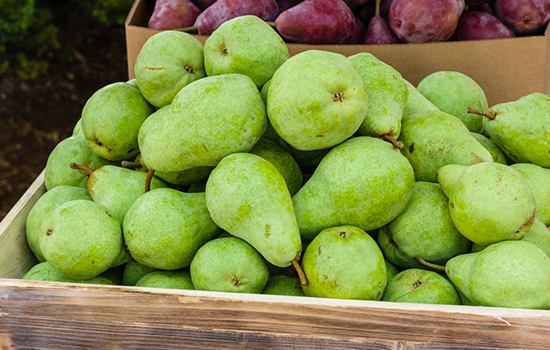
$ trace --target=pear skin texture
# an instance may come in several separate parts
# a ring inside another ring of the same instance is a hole
[[[128,211],[123,224],[123,231],[125,242],[134,260],[144,265],[163,270],[174,270],[188,267],[197,251],[202,245],[218,236],[221,231],[211,219],[206,206],[204,193],[185,193],[171,188],[158,188],[150,191],[137,198]]]
[[[244,240],[256,249],[267,261],[276,266],[283,267],[291,265],[292,260],[301,256],[302,242],[292,204],[292,200],[284,179],[275,166],[268,161],[256,155],[248,153],[235,153],[224,158],[212,172],[206,184],[206,204],[212,218],[217,225],[231,234]]]
[[[205,76],[203,46],[201,42],[190,34],[178,31],[167,30],[155,34],[146,41],[136,58],[133,69],[136,82],[145,99],[158,108],[168,105],[179,91],[188,84]]]
[[[93,152],[89,147],[86,140],[83,136],[71,136],[58,143],[48,157],[45,169],[45,178],[44,182],[47,190],[50,190],[56,186],[63,185],[73,186],[87,188],[87,184],[88,178],[87,174],[81,171],[76,171],[70,168],[70,163],[74,162],[88,167],[92,169],[96,169],[104,165],[113,165],[113,162],[100,157]]]
[[[420,257],[427,261],[435,264],[444,265],[450,258],[469,251],[471,242],[462,235],[456,228],[451,218],[449,207],[449,201],[438,184],[426,182],[415,182],[413,189],[412,196],[404,210],[390,223],[379,229],[377,241],[387,259],[399,266],[407,268],[421,268],[425,267],[414,259]]]
[[[437,182],[436,174],[439,168],[448,164],[470,165],[482,162],[493,162],[492,156],[471,134],[461,121],[456,117],[440,111],[422,111],[406,116],[402,119],[402,129],[399,141],[403,142],[404,146],[401,150],[402,154],[409,160],[415,171],[416,181]]]
[[[521,98],[516,101],[498,104],[489,108],[486,112],[497,116],[493,119],[486,117],[483,118],[483,124],[485,131],[496,145],[510,158],[517,163],[532,163],[546,168],[550,168],[550,96],[542,93],[532,93]]]
[[[471,135],[490,153],[492,157],[494,162],[497,162],[508,166],[508,163],[505,155],[490,139],[483,135],[475,132],[471,132]]]
[[[544,168],[534,164],[526,163],[515,163],[510,166],[519,172],[521,176],[525,179],[535,198],[536,205],[537,209],[536,218],[547,226],[550,225],[550,169]]]
[[[404,80],[399,72],[389,65],[379,60],[370,53],[363,52],[349,57],[360,73],[367,92],[369,107],[365,119],[357,132],[358,135],[377,137],[381,137],[385,135],[393,136],[396,140],[398,138],[401,130],[401,119],[404,116],[408,91]]]
[[[405,112],[404,116],[407,116],[423,110],[432,110],[439,111],[439,108],[432,103],[428,100],[417,90],[415,86],[410,83],[409,81],[405,80],[405,84],[408,92],[406,102],[405,108]]]
[[[453,187],[447,187],[451,217],[459,232],[474,243],[481,245],[493,244],[505,240],[521,240],[533,223],[536,210],[535,198],[522,176],[514,168],[498,163],[491,162],[471,165],[465,169],[456,166],[448,169],[442,167],[438,173],[439,183],[445,183],[447,176],[455,179]],[[456,172],[461,174],[459,178],[455,177]]]
[[[267,119],[264,103],[258,90],[251,79],[246,76],[238,74],[225,74],[225,75],[206,77],[189,84],[180,90],[170,105],[170,110],[163,116],[162,121],[151,126],[140,144],[141,156],[145,165],[150,169],[165,172],[175,172],[202,166],[215,166],[226,155],[237,152],[249,152],[267,128]]]
[[[454,286],[444,277],[435,272],[416,268],[410,268],[399,273],[388,282],[381,300],[384,301],[413,303],[455,305],[462,305],[461,300],[459,295]]]
[[[550,229],[544,224],[540,220],[535,219],[529,231],[525,235],[522,240],[523,241],[529,242],[535,245],[543,251],[546,255],[550,257]]]
[[[360,74],[351,61],[343,55],[326,51],[309,50],[290,57],[274,74],[267,93],[267,112],[270,121],[278,135],[296,149],[303,151],[309,151],[329,148],[341,143],[353,135],[363,123],[369,107],[366,90]]]
[[[139,287],[162,288],[169,289],[173,289],[194,290],[194,286],[193,286],[189,272],[182,270],[177,270],[175,271],[154,271],[149,273],[144,276],[137,282],[135,286]]]
[[[482,306],[536,309],[550,309],[550,260],[544,252],[533,244],[525,241],[504,241],[487,246],[482,252],[466,254],[465,258],[458,256],[450,260],[446,266],[446,272],[451,280],[474,304]]]
[[[250,245],[240,238],[234,237],[224,237],[215,239],[203,245],[196,254],[190,266],[190,274],[195,289],[200,290],[226,292],[249,293],[260,294],[263,290],[268,281],[269,275],[268,269],[261,255]]]
[[[473,107],[482,110],[488,110],[488,103],[485,93],[478,83],[470,77],[462,73],[455,71],[439,71],[431,74],[422,79],[417,86],[417,90],[442,111],[459,118],[470,131],[478,133],[483,130],[482,116],[468,113],[468,107]]]
[[[57,186],[43,194],[32,207],[26,219],[25,227],[27,242],[31,250],[39,262],[44,262],[45,259],[40,249],[39,240],[41,224],[45,216],[56,207],[71,200],[82,199],[92,200],[92,199],[86,188],[62,185],[61,186]]]
[[[137,136],[141,125],[148,116],[154,112],[154,108],[144,98],[139,89],[125,82],[117,82],[105,86],[96,91],[86,102],[82,110],[82,131],[91,150],[102,158],[114,161],[129,159],[137,155],[139,152]]]
[[[272,76],[275,72],[290,56],[287,46],[275,29],[258,17],[250,15],[245,15],[226,21],[207,38],[204,45],[204,63],[206,72],[208,76],[234,73],[248,75],[260,89]]]
[[[122,280],[122,284],[128,286],[133,286],[144,276],[149,273],[158,270],[156,269],[139,263],[133,260],[127,262],[124,268]]]
[[[303,292],[300,280],[298,277],[294,277],[283,275],[275,275],[269,277],[268,281],[262,293],[263,294],[277,295],[296,296],[305,296],[304,292]]]
[[[386,265],[387,281],[388,281],[392,279],[393,277],[399,273],[399,269],[396,266],[386,259],[385,260]]]
[[[96,170],[89,176],[88,183],[88,191],[95,202],[107,208],[117,219],[122,224],[126,214],[133,202],[144,193],[147,173],[143,172],[110,165],[106,165]],[[152,189],[169,187],[163,181],[153,176],[150,187]]]
[[[115,285],[116,283],[106,278],[101,276],[97,276],[90,279],[76,279],[68,277],[64,275],[56,269],[53,265],[46,261],[33,265],[33,267],[21,278],[25,280],[46,281],[73,283],[98,284],[103,285]]]
[[[293,206],[303,240],[311,240],[321,231],[328,228],[343,225],[352,225],[368,231],[384,226],[400,214],[411,197],[414,180],[414,173],[410,164],[393,145],[380,139],[364,136],[360,136],[351,139],[333,148],[323,159],[311,177],[293,197]]]
[[[387,283],[386,265],[381,251],[371,236],[359,228],[352,226],[339,226],[324,230],[318,234],[308,246],[304,254],[302,262],[302,268],[307,277],[308,285],[302,286],[305,296],[347,299],[380,300]]]
[[[68,277],[76,279],[89,279],[95,277],[109,269],[118,256],[122,247],[123,241],[121,226],[117,219],[104,207],[90,200],[81,199],[68,202],[56,207],[45,217],[40,230],[39,244],[46,261],[50,262],[55,268]]]

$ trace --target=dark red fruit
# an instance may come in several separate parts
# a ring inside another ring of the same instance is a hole
[[[470,11],[463,14],[460,19],[456,30],[451,39],[454,40],[483,40],[515,37],[514,31],[505,25],[495,16],[485,12]]]
[[[538,31],[547,23],[550,18],[550,0],[495,0],[494,7],[495,16],[499,18],[502,22],[514,30],[517,35],[525,35],[532,34]]]

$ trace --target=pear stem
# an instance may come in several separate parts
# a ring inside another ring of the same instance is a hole
[[[375,3],[375,14],[376,16],[380,16],[380,6],[381,0],[376,0]]]
[[[124,168],[135,169],[141,167],[141,163],[138,161],[128,161],[124,160],[121,162],[121,166]]]
[[[292,260],[292,264],[296,270],[297,272],[302,286],[307,286],[308,284],[307,278],[306,277],[296,258]]]
[[[86,166],[76,163],[70,163],[70,167],[71,169],[84,171],[87,175],[91,175],[94,171],[90,168]]]
[[[149,169],[147,173],[145,184],[145,188],[144,193],[146,193],[150,191],[150,187],[151,183],[155,170],[151,169]]]
[[[419,263],[427,267],[440,271],[445,271],[445,266],[440,265],[436,264],[430,263],[426,261],[421,257],[416,257],[415,260]]]
[[[192,26],[190,27],[179,28],[175,29],[175,30],[183,32],[188,32],[197,31],[197,27],[196,26]]]
[[[491,111],[482,111],[478,109],[472,107],[468,107],[467,110],[468,113],[472,114],[476,114],[481,115],[488,118],[492,120],[496,118],[496,115]]]
[[[391,143],[397,148],[399,149],[403,148],[404,145],[403,142],[399,141],[396,140],[393,135],[385,134],[382,137],[382,139]]]
[[[265,21],[267,24],[274,28],[276,28],[275,22],[271,21]]]

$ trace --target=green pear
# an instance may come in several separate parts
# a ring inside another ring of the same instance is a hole
[[[293,147],[287,142],[284,140],[275,132],[270,123],[268,124],[274,132],[270,135],[264,134],[263,138],[267,138],[271,137],[272,140],[276,142],[284,149],[291,154],[298,164],[303,171],[308,171],[309,169],[313,169],[319,164],[322,159],[330,150],[330,148],[322,149],[318,150],[304,151],[299,150]],[[269,127],[266,132],[270,131]]]
[[[113,263],[114,264],[110,267],[112,268],[124,265],[128,262],[132,260],[132,257],[129,251],[125,245],[123,245],[119,254]]]
[[[529,242],[535,245],[541,249],[546,255],[550,257],[550,229],[543,223],[539,220],[535,219],[529,231],[525,235],[522,240],[523,241]]]
[[[408,91],[404,80],[399,72],[389,65],[381,61],[369,53],[363,52],[349,57],[360,73],[367,92],[369,107],[365,119],[357,132],[358,135],[377,137],[390,142],[399,147],[396,141],[400,134],[401,130],[401,120],[404,115]]]
[[[261,88],[260,90],[263,101],[267,104],[267,95],[270,83],[271,83],[271,79],[269,79]],[[272,130],[274,131],[273,128]]]
[[[472,132],[480,133],[483,128],[482,117],[478,115],[468,113],[468,107],[473,107],[481,110],[485,110],[489,107],[485,93],[481,87],[474,79],[463,73],[455,71],[437,71],[425,77],[417,86],[417,90],[442,111],[452,115],[460,119],[468,129]]]
[[[305,296],[304,292],[303,292],[301,283],[299,277],[294,277],[283,275],[274,275],[269,277],[268,281],[262,293],[263,294],[275,295],[298,296]]]
[[[352,136],[359,128],[363,122],[369,108],[366,90],[358,70],[348,58],[341,54],[326,51],[314,50],[308,50],[292,56],[274,74],[269,87],[267,98],[267,112],[269,119],[275,130],[285,141],[298,150],[307,151],[329,148],[341,143]]]
[[[407,89],[407,96],[404,116],[410,115],[420,111],[429,110],[439,111],[439,108],[432,103],[428,100],[418,91],[416,87],[409,82],[410,81],[405,80],[405,85]]]
[[[550,167],[550,136],[550,96],[543,93],[531,93],[515,101],[498,104],[484,111],[471,108],[468,112],[483,115],[483,123],[484,129],[494,143],[513,161],[519,163],[532,163],[546,168]]]
[[[426,110],[405,116],[402,120],[402,129],[399,141],[403,142],[404,146],[401,150],[402,154],[408,159],[414,169],[416,181],[437,182],[436,173],[439,168],[448,164],[456,164],[467,165],[493,161],[491,154],[475,139],[461,121],[456,117],[441,111]]]
[[[83,133],[81,123],[82,125],[82,118],[79,118],[77,122],[73,128],[72,136],[76,136],[79,135],[84,136]]]
[[[146,166],[156,171],[175,172],[202,166],[215,166],[225,156],[234,152],[249,152],[265,131],[267,120],[264,103],[258,90],[251,79],[246,76],[238,74],[225,74],[225,75],[206,77],[183,87],[173,100],[169,111],[165,114],[161,123],[154,123],[148,131],[140,144],[141,156]]]
[[[311,240],[324,229],[346,224],[356,226],[366,231],[374,230],[387,224],[400,214],[411,197],[414,180],[414,173],[410,164],[393,145],[379,139],[365,136],[359,136],[346,141],[330,150],[320,163],[311,177],[293,197],[293,205],[301,235],[304,240]]]
[[[468,252],[471,242],[462,235],[456,228],[451,218],[449,207],[449,201],[438,184],[426,182],[416,182],[413,188],[412,195],[405,209],[393,220],[388,224],[379,229],[377,241],[385,256],[392,263],[405,268],[424,268],[423,264],[414,259],[418,257],[431,263],[443,265],[454,256]]]
[[[384,301],[414,303],[431,304],[460,305],[462,304],[460,296],[453,285],[446,278],[435,272],[416,268],[410,268],[399,273],[388,282],[381,300]]]
[[[104,207],[90,200],[80,199],[67,202],[57,207],[46,215],[40,228],[41,234],[39,238],[40,247],[45,259],[64,275],[76,279],[89,279],[97,276],[111,267],[121,251],[123,240],[121,226],[117,219]]]
[[[212,172],[206,184],[206,205],[212,218],[217,225],[231,234],[244,240],[254,247],[265,259],[276,266],[283,267],[291,265],[292,261],[300,258],[302,249],[301,238],[292,204],[292,199],[284,179],[275,166],[268,161],[256,155],[248,153],[235,153],[225,157]]]
[[[97,284],[104,285],[115,285],[116,283],[102,276],[98,276],[88,279],[77,279],[68,277],[64,275],[55,268],[50,262],[44,261],[33,266],[22,278],[23,280],[45,281],[72,283]]]
[[[82,131],[92,151],[103,158],[114,161],[118,161],[131,158],[139,153],[137,136],[142,123],[154,110],[141,93],[139,89],[125,82],[117,82],[105,86],[96,91],[86,102],[82,110]]]
[[[98,276],[96,277],[102,277],[107,279],[111,281],[115,284],[118,285],[122,285],[122,280],[124,268],[124,264],[116,266],[114,266],[110,268]]]
[[[204,63],[206,72],[208,76],[234,73],[248,75],[260,89],[272,76],[275,72],[290,56],[287,46],[275,29],[257,16],[249,15],[244,15],[225,21],[206,39],[204,46]]]
[[[69,201],[79,199],[85,199],[92,200],[92,199],[87,189],[79,187],[62,185],[53,188],[42,195],[32,207],[26,219],[25,227],[27,242],[31,250],[39,262],[46,261],[40,249],[39,240],[41,224],[45,216],[51,211],[58,206]]]
[[[391,280],[394,276],[398,274],[399,272],[398,268],[385,258],[386,270],[387,277],[387,281]]]
[[[471,132],[471,135],[490,153],[492,157],[494,162],[497,162],[505,165],[509,165],[505,155],[490,139],[483,135],[475,132]]]
[[[198,251],[190,265],[190,274],[195,289],[201,290],[227,292],[250,293],[258,294],[262,292],[269,278],[269,273],[266,265],[261,255],[250,245],[240,238],[234,237],[226,237],[212,240],[203,245]]]
[[[188,267],[198,249],[205,243],[217,237],[221,231],[213,222],[206,207],[205,193],[185,193],[171,188],[158,188],[141,195],[130,207],[123,222],[123,231],[125,242],[134,260],[144,265],[165,270],[174,270]]]
[[[525,180],[514,168],[498,163],[488,162],[468,166],[454,165],[443,166],[437,173],[439,182],[449,201],[451,217],[456,227],[460,233],[473,242],[480,245],[486,245],[506,240],[520,240],[530,228],[535,217],[536,208],[535,199]]]
[[[140,279],[134,286],[141,287],[159,288],[172,289],[176,289],[193,290],[194,288],[189,272],[182,270],[178,270],[174,271],[154,271],[147,274]]]
[[[130,286],[134,286],[142,277],[151,272],[159,270],[158,269],[144,265],[139,263],[134,260],[131,260],[125,264],[122,280],[122,285]]]
[[[317,235],[308,246],[304,254],[302,262],[302,268],[308,279],[308,285],[302,286],[305,296],[349,299],[380,300],[387,282],[386,266],[383,255],[375,241],[364,231],[357,227],[351,226],[338,226],[324,230]]]
[[[544,168],[534,164],[526,163],[515,163],[510,166],[519,172],[521,176],[525,179],[535,198],[536,206],[537,207],[536,218],[546,225],[550,225],[550,169]]]
[[[550,309],[550,259],[541,249],[531,243],[523,241],[504,241],[491,245],[479,252],[460,255],[449,260],[446,265],[446,272],[453,284],[469,299],[475,304],[482,306],[537,309]]]
[[[145,99],[158,108],[168,105],[179,91],[185,86],[194,81],[205,77],[203,45],[200,41],[188,33],[172,30],[167,30],[155,34],[147,39],[135,60],[133,71],[137,84]]]

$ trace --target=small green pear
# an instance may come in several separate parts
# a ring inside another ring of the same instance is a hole
[[[471,132],[471,135],[490,153],[492,157],[494,162],[497,162],[505,165],[509,165],[507,159],[505,155],[490,139],[483,135],[475,132]]]
[[[420,93],[415,86],[410,83],[409,81],[405,80],[405,85],[407,89],[407,96],[404,116],[410,115],[420,111],[429,110],[439,111],[439,108],[432,103],[428,100],[427,100],[425,96]]]
[[[277,295],[296,296],[305,296],[304,291],[303,293],[301,282],[299,278],[290,276],[282,275],[274,275],[269,277],[268,281],[262,293],[263,294]]]
[[[133,286],[144,276],[149,273],[158,270],[156,269],[139,263],[134,260],[130,260],[132,261],[127,262],[124,268],[123,275],[122,284],[128,286]]]
[[[387,281],[391,280],[394,276],[398,274],[399,272],[398,268],[388,260],[385,257],[386,271],[387,277]]]
[[[540,220],[535,219],[529,231],[525,235],[522,240],[523,241],[529,242],[535,245],[540,248],[544,253],[550,257],[550,229],[544,224]]]
[[[521,176],[525,179],[535,198],[536,206],[537,207],[536,218],[546,225],[550,225],[550,169],[541,167],[537,165],[528,163],[515,163],[510,166],[520,173]]]
[[[72,283],[97,284],[106,285],[115,285],[116,283],[102,276],[98,276],[88,279],[77,279],[68,277],[64,275],[55,268],[50,262],[44,261],[33,266],[22,278],[23,280],[45,281]]]
[[[176,289],[193,290],[194,288],[189,272],[182,270],[177,270],[173,271],[154,271],[147,274],[140,279],[134,286],[141,287],[159,288],[172,289]]]

